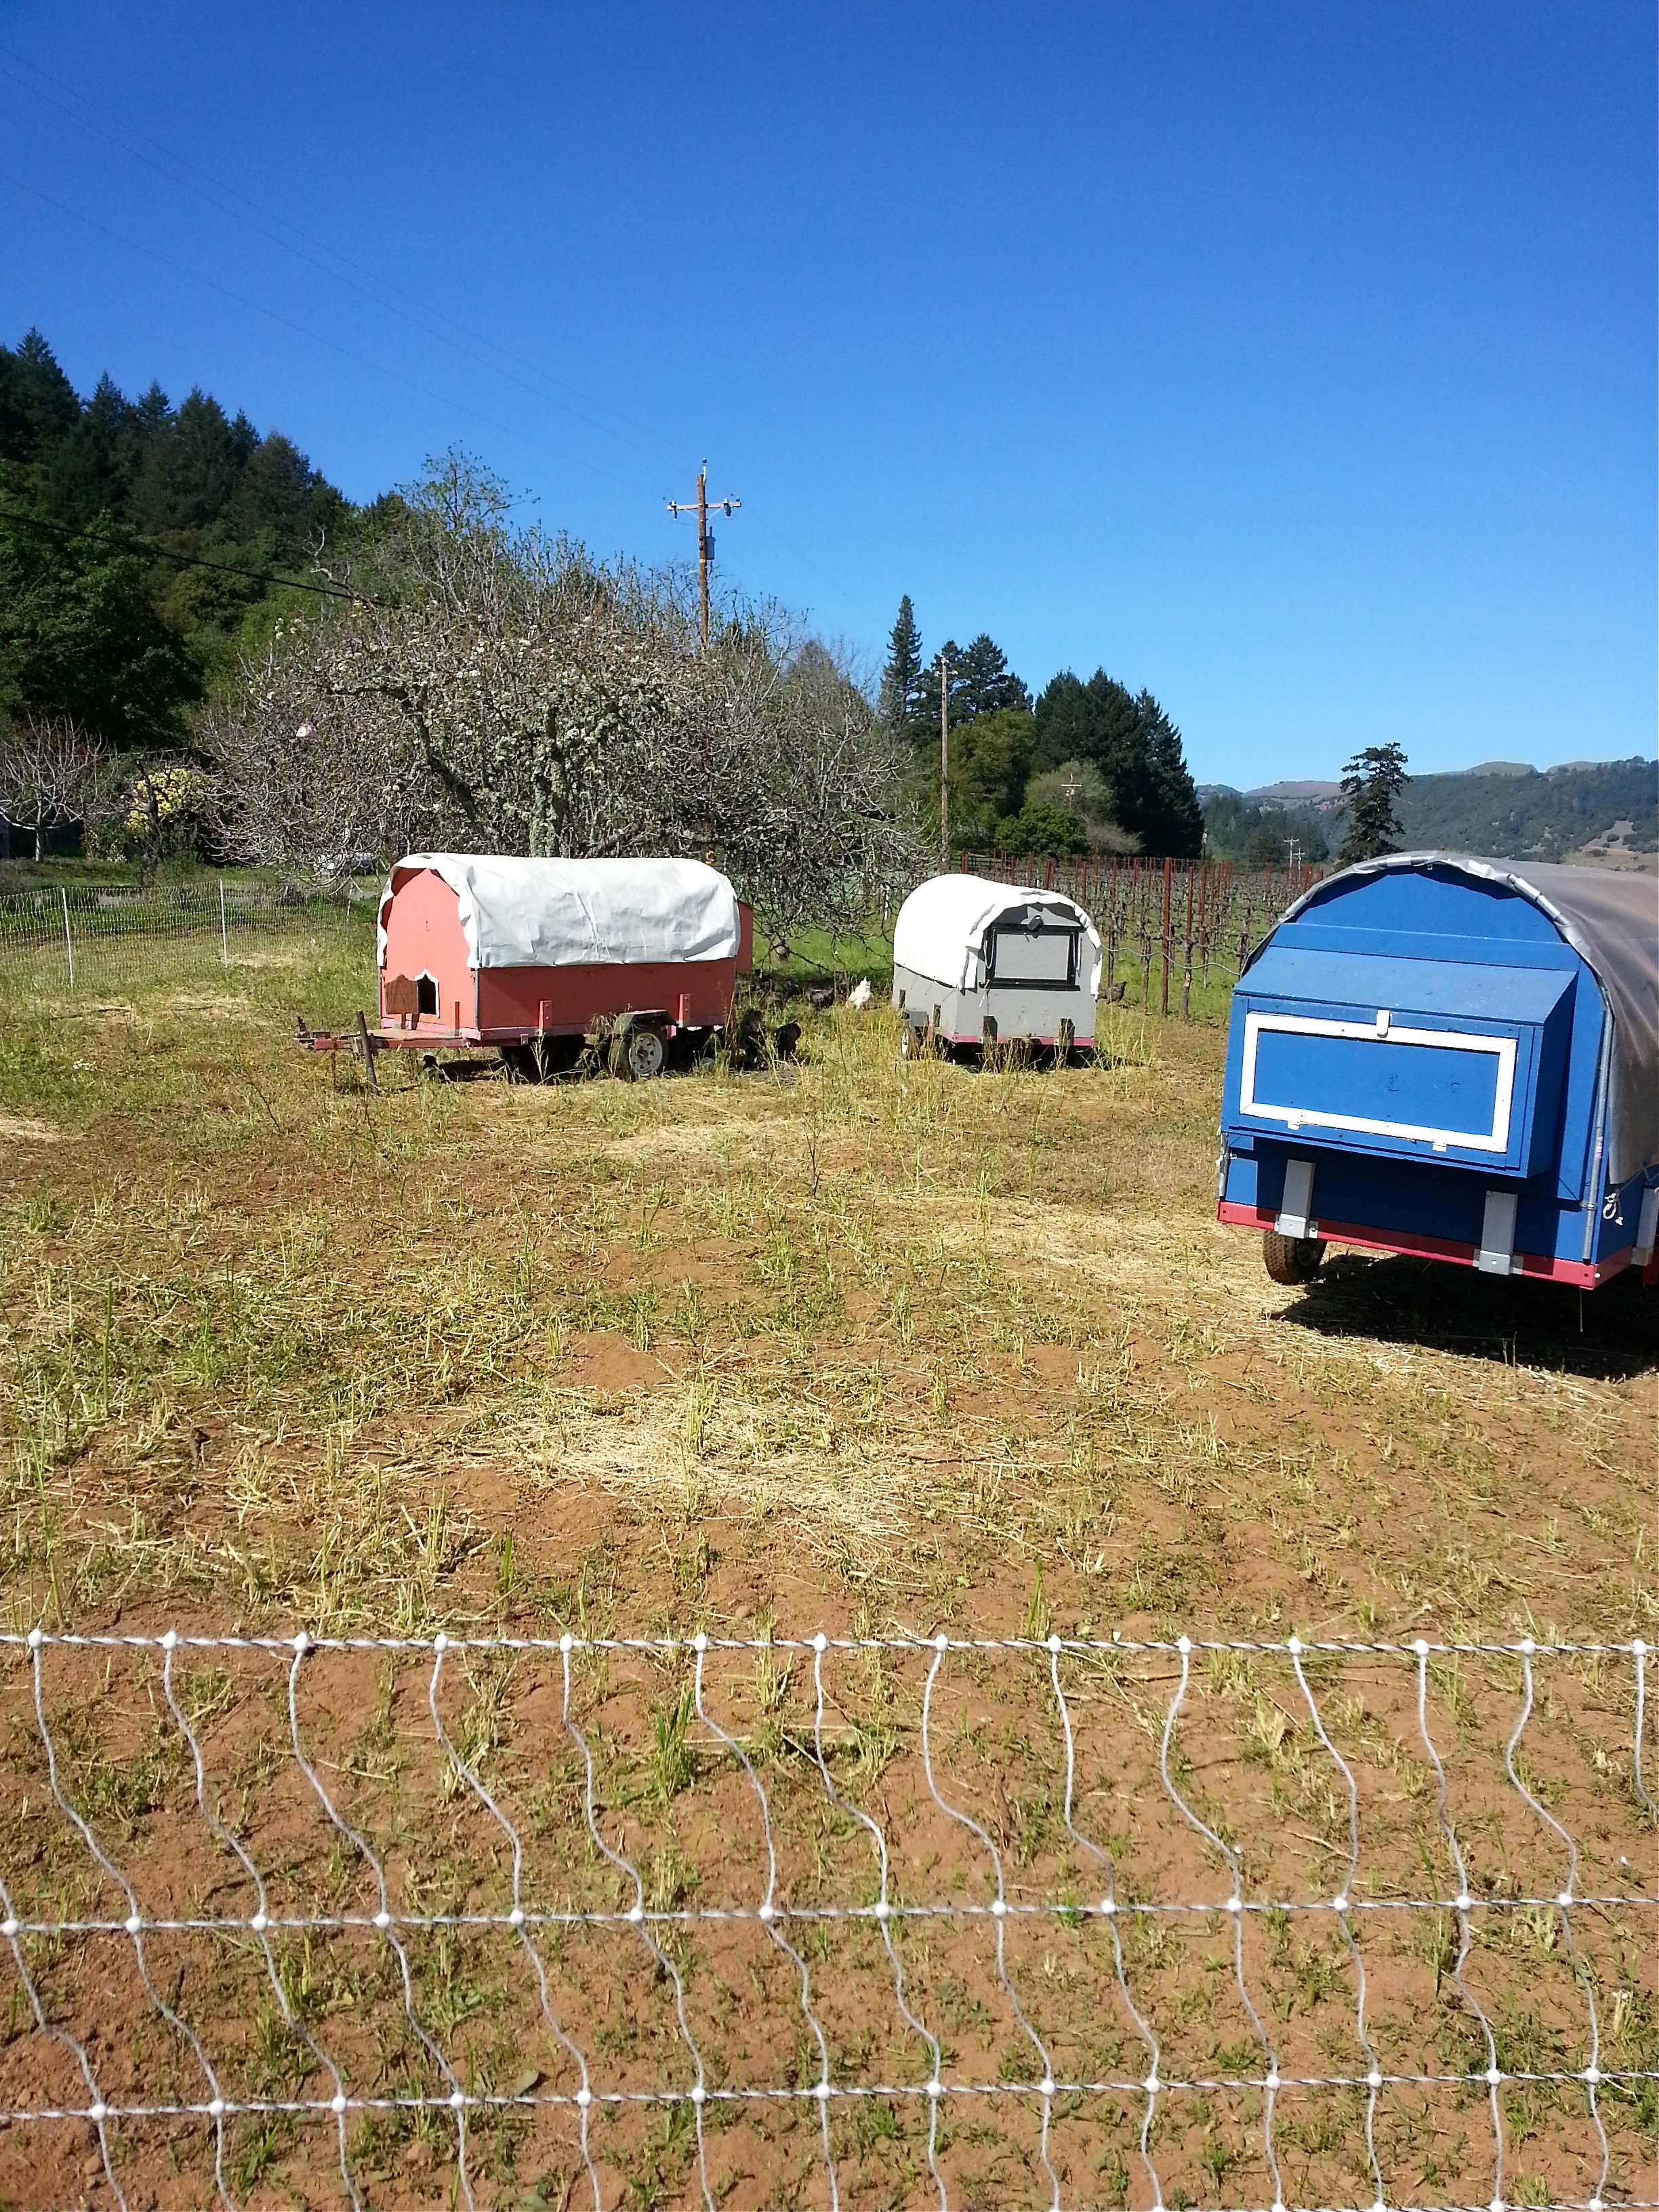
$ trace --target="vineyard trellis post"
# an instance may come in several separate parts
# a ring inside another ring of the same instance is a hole
[[[1170,957],[1171,906],[1174,861],[1166,856],[1164,864],[1161,956],[1161,991],[1160,1007],[1161,1018],[1167,1019],[1169,1013]]]

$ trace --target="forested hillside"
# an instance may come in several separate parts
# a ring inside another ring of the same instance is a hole
[[[1280,807],[1222,787],[1206,787],[1202,796],[1206,857],[1213,860],[1225,860],[1252,866],[1283,866],[1291,860],[1315,865],[1325,863],[1334,848],[1334,817],[1304,807]]]
[[[231,641],[251,611],[270,596],[271,574],[299,568],[352,516],[348,503],[280,431],[261,434],[243,412],[229,417],[217,400],[195,389],[175,408],[157,384],[131,400],[106,375],[88,398],[77,394],[42,335],[32,330],[15,350],[0,344],[0,708],[16,714],[67,715],[120,748],[177,741],[186,710],[231,662]]]
[[[1577,763],[1540,772],[1528,766],[1496,763],[1465,771],[1408,778],[1397,804],[1400,849],[1443,849],[1492,857],[1560,861],[1572,857],[1651,854],[1659,849],[1659,761],[1639,757],[1620,761]],[[1211,857],[1283,864],[1294,842],[1297,858],[1318,863],[1340,847],[1346,818],[1338,787],[1328,787],[1329,795],[1289,805],[1277,790],[1243,793],[1212,785],[1203,793],[1206,850]]]
[[[1622,822],[1632,826],[1614,842],[1638,853],[1659,848],[1659,761],[1638,758],[1553,769],[1412,777],[1402,793],[1398,812],[1405,846],[1437,848],[1500,857],[1528,857],[1553,861],[1605,839]]]

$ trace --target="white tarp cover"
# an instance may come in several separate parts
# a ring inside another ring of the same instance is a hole
[[[1034,887],[1018,887],[959,872],[934,877],[915,889],[899,909],[894,933],[894,963],[953,989],[975,989],[979,983],[978,960],[988,930],[1005,914],[1036,906],[1053,913],[1063,926],[1081,926],[1091,951],[1087,987],[1091,996],[1098,992],[1102,942],[1089,916],[1075,902],[1054,892]],[[1080,961],[1078,988],[1084,988],[1084,963]]]
[[[1392,870],[1449,871],[1502,884],[1539,907],[1595,973],[1614,1023],[1607,1133],[1609,1182],[1619,1185],[1659,1163],[1659,879],[1643,872],[1473,857],[1440,852],[1419,852],[1360,862],[1324,880],[1285,911],[1285,922],[1342,879]]]
[[[738,903],[730,880],[710,866],[689,859],[547,859],[447,854],[414,854],[396,863],[380,899],[378,956],[386,963],[386,917],[399,884],[421,870],[434,871],[455,892],[471,967],[495,968],[709,961],[735,958],[739,948]]]

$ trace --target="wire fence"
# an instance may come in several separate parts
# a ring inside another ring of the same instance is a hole
[[[0,2074],[0,2199],[131,2204],[895,2205],[1578,2206],[1650,2202],[1659,2120],[1658,1924],[1645,1645],[885,1636],[621,1637],[589,1632],[544,1638],[14,1634],[0,1641],[6,1704],[0,1905],[14,1978]]]
[[[247,968],[281,947],[310,939],[319,948],[349,942],[368,928],[379,886],[344,880],[328,887],[217,876],[144,886],[56,885],[0,894],[0,988],[40,997],[82,996],[146,982],[167,981],[199,969]]]
[[[380,879],[299,884],[222,875],[148,886],[55,884],[0,894],[0,990],[52,1000],[177,981],[217,969],[228,973],[308,945],[320,956],[364,939],[375,908]],[[1212,973],[1232,981],[1253,945],[1288,903],[1320,878],[1311,867],[1249,869],[1187,861],[996,854],[964,854],[962,866],[994,878],[1062,890],[1089,911],[1103,940],[1102,994],[1109,1000],[1133,991],[1139,1005],[1190,1018],[1194,988],[1207,987]]]
[[[1102,995],[1110,999],[1127,992],[1139,968],[1139,1004],[1150,1011],[1154,999],[1153,969],[1158,967],[1158,1001],[1162,1017],[1171,1013],[1172,988],[1178,992],[1181,1018],[1190,1019],[1194,981],[1206,987],[1212,971],[1235,981],[1250,951],[1288,905],[1321,879],[1325,871],[1309,866],[1252,868],[1182,860],[1085,856],[1082,858],[987,854],[963,855],[962,867],[993,879],[1059,890],[1081,905],[1094,921],[1103,940]],[[1120,983],[1120,965],[1129,970]]]

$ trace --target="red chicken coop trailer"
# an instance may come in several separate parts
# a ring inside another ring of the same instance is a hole
[[[571,860],[417,853],[395,864],[380,899],[377,939],[380,1023],[372,1033],[361,1024],[359,1042],[369,1060],[376,1049],[493,1046],[525,1066],[571,1060],[585,1037],[609,1040],[614,1072],[640,1079],[659,1073],[676,1038],[698,1039],[731,1024],[737,974],[751,966],[752,916],[723,873],[690,859]]]

